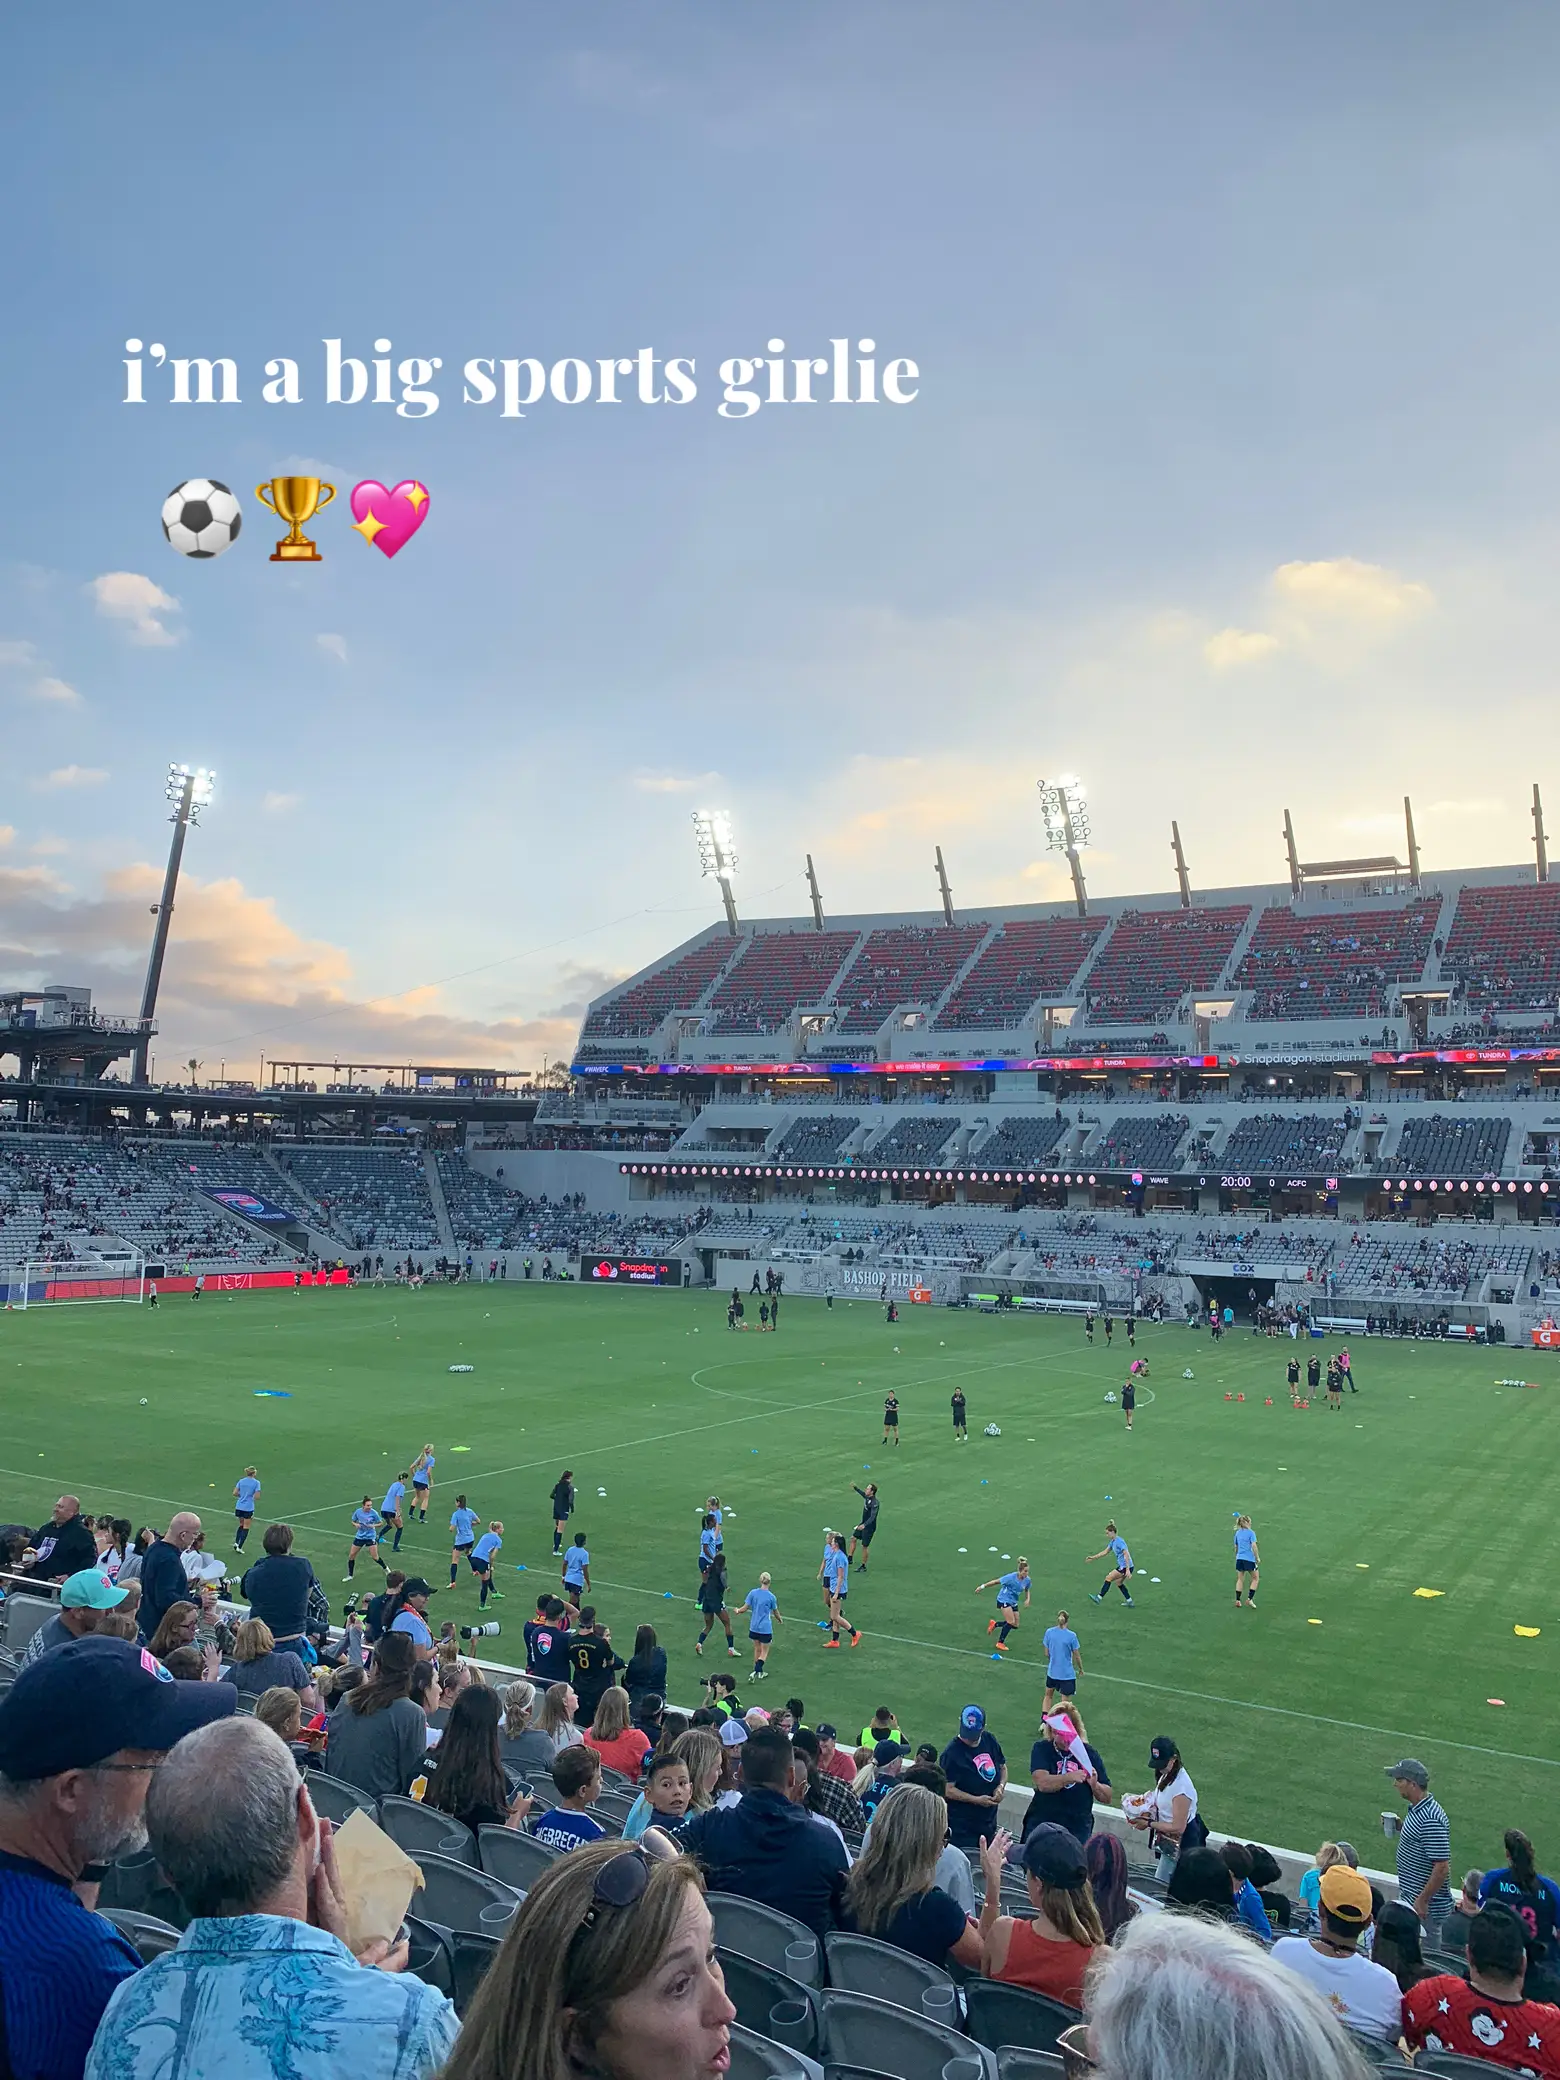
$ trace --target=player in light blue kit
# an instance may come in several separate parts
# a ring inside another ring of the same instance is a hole
[[[1234,1534],[1235,1560],[1235,1604],[1238,1609],[1242,1606],[1242,1591],[1245,1590],[1249,1607],[1254,1609],[1259,1576],[1259,1550],[1249,1516],[1242,1514],[1237,1519]]]
[[[383,1530],[394,1529],[393,1552],[399,1552],[404,1524],[402,1506],[407,1487],[408,1474],[402,1471],[388,1487],[381,1506],[381,1521]]]
[[[997,1631],[995,1651],[999,1654],[1005,1652],[1009,1633],[1019,1625],[1019,1608],[1030,1604],[1031,1582],[1028,1560],[1020,1555],[1013,1571],[977,1586],[977,1595],[994,1586],[997,1590],[997,1613],[988,1623],[988,1635]]]
[[[453,1542],[450,1560],[450,1586],[454,1587],[457,1581],[459,1560],[463,1557],[470,1558],[477,1537],[480,1520],[478,1513],[468,1507],[465,1493],[457,1494],[456,1503],[450,1521]]]
[[[380,1513],[372,1507],[370,1495],[366,1494],[352,1516],[353,1535],[349,1551],[347,1581],[352,1579],[357,1557],[366,1552],[386,1572],[386,1565],[379,1553]]]
[[[738,1609],[749,1614],[749,1637],[754,1649],[753,1680],[764,1679],[767,1671],[765,1665],[772,1642],[774,1624],[784,1620],[778,1609],[778,1600],[771,1589],[771,1576],[766,1572],[760,1575],[758,1585],[750,1591]]]
[[[1113,1586],[1119,1587],[1124,1602],[1130,1607],[1135,1607],[1128,1585],[1134,1570],[1131,1554],[1114,1521],[1108,1521],[1106,1527],[1108,1542],[1107,1547],[1085,1558],[1091,1562],[1110,1556],[1112,1565],[1098,1593],[1091,1592],[1090,1601],[1101,1605]]]
[[[830,1637],[825,1643],[825,1650],[840,1648],[840,1628],[843,1623],[849,1630],[851,1647],[859,1646],[861,1634],[843,1614],[848,1591],[850,1565],[846,1551],[844,1534],[836,1532],[831,1537],[821,1570],[829,1596],[829,1623]]]
[[[485,1608],[490,1596],[502,1601],[502,1594],[493,1585],[492,1569],[495,1557],[502,1545],[503,1523],[494,1519],[484,1534],[475,1541],[470,1554],[470,1567],[480,1582],[479,1607]]]
[[[235,1533],[235,1551],[242,1551],[251,1527],[256,1499],[262,1486],[255,1467],[247,1466],[234,1488],[236,1528]]]
[[[436,1458],[433,1445],[429,1442],[422,1449],[412,1467],[413,1511],[419,1516],[422,1523],[426,1524],[432,1485],[432,1476]]]

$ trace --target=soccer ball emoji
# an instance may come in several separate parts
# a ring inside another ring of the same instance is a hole
[[[241,511],[239,501],[227,486],[216,480],[190,479],[177,486],[164,501],[161,514],[163,530],[169,544],[183,556],[206,560],[224,554],[241,532]]]

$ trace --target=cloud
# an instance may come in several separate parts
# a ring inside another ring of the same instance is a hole
[[[1382,566],[1346,557],[1316,561],[1292,561],[1276,568],[1270,584],[1280,599],[1305,617],[1337,617],[1377,623],[1399,621],[1423,611],[1435,603],[1430,589]]]
[[[270,791],[264,795],[261,806],[264,813],[271,815],[279,815],[288,813],[300,806],[302,799],[301,794]]]
[[[669,774],[640,774],[635,776],[632,784],[637,791],[654,795],[672,795],[696,792],[718,781],[721,776],[713,771],[692,776]]]
[[[31,782],[34,791],[41,792],[81,789],[100,785],[109,778],[107,769],[83,767],[74,763],[50,771],[47,775],[36,778]]]
[[[46,834],[34,842],[28,849],[35,856],[42,857],[57,856],[67,854],[70,848],[66,841],[56,836]]]
[[[181,640],[181,634],[166,627],[159,615],[180,611],[179,603],[147,576],[131,572],[120,571],[103,574],[91,581],[90,587],[99,613],[106,618],[124,622],[129,641],[142,646],[159,647],[171,646]]]
[[[39,661],[36,646],[27,640],[0,640],[0,667],[26,667],[34,665]]]
[[[1270,655],[1280,647],[1278,638],[1270,633],[1226,627],[1207,639],[1203,646],[1203,654],[1215,670],[1224,670],[1254,663]]]
[[[345,637],[335,633],[320,633],[315,636],[316,645],[327,654],[335,658],[342,664],[346,664],[348,660],[348,646]]]
[[[14,842],[16,835],[14,826],[8,825],[0,825],[0,849],[4,849],[10,846]]]
[[[58,677],[46,676],[33,683],[28,689],[28,698],[42,702],[68,706],[80,706],[82,698],[76,689]]]

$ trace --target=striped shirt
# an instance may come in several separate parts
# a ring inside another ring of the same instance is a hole
[[[1434,1863],[1450,1861],[1449,1818],[1434,1798],[1427,1795],[1405,1811],[1396,1849],[1396,1867],[1400,1896],[1412,1906],[1426,1887]],[[1431,1915],[1438,1919],[1451,1909],[1451,1893],[1445,1881],[1428,1902]]]

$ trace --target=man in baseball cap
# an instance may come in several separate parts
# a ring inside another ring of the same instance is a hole
[[[33,1635],[21,1657],[21,1667],[26,1668],[51,1649],[95,1633],[102,1613],[116,1608],[127,1599],[128,1590],[111,1583],[96,1566],[79,1571],[67,1578],[61,1588],[59,1611],[44,1622]]]
[[[1350,2030],[1377,2043],[1396,2044],[1401,2028],[1401,1994],[1395,1975],[1358,1952],[1358,1941],[1371,1922],[1374,1904],[1370,1885],[1359,1871],[1342,1862],[1321,1874],[1319,1926],[1313,1938],[1282,1937],[1271,1950],[1273,1962],[1291,1971],[1312,1985]]]
[[[1429,1792],[1429,1771],[1422,1762],[1411,1757],[1384,1768],[1407,1807],[1396,1841],[1396,1864],[1400,1899],[1410,1904],[1433,1941],[1451,1906],[1449,1817]]]
[[[164,1753],[189,1731],[233,1712],[238,1694],[232,1685],[175,1681],[142,1647],[116,1638],[82,1637],[50,1649],[20,1674],[0,1705],[0,2012],[11,2070],[20,2076],[47,2074],[51,2080],[79,2080],[97,2023],[116,1985],[139,1969],[138,1955],[107,1922],[88,1910],[107,1864],[146,1842],[143,1812],[147,1786]]]
[[[968,1853],[976,1852],[983,1837],[994,1837],[998,1824],[998,1811],[1007,1783],[1007,1767],[1002,1747],[986,1729],[985,1713],[979,1705],[969,1704],[960,1711],[958,1734],[942,1751],[938,1761],[946,1776],[950,1834],[954,1844]]]

